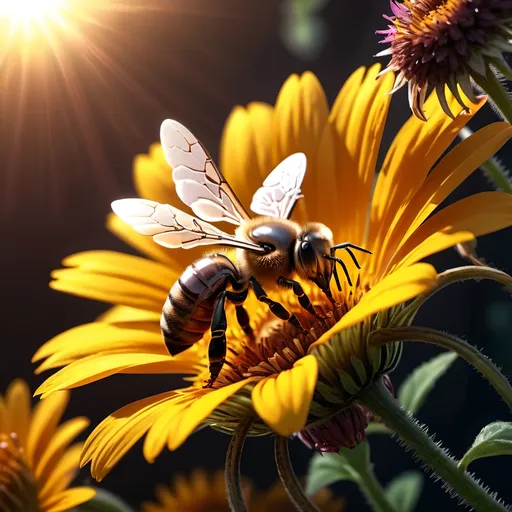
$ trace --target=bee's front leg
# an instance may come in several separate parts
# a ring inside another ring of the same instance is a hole
[[[291,289],[298,299],[300,306],[317,319],[321,320],[325,320],[327,317],[317,312],[314,307],[309,298],[304,291],[300,283],[294,280],[286,278],[282,276],[277,279],[277,283],[281,288]]]

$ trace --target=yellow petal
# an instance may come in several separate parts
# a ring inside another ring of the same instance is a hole
[[[95,490],[89,487],[74,487],[74,488],[66,490],[58,494],[51,496],[47,500],[40,504],[41,509],[47,512],[62,512],[67,511],[91,500],[95,496],[96,492]]]
[[[424,263],[418,263],[409,267],[403,268],[387,276],[368,292],[362,298],[334,327],[322,335],[310,348],[328,342],[334,334],[359,323],[377,313],[402,303],[434,287],[437,279],[437,273],[431,265]]]
[[[308,214],[307,205],[309,196],[314,197],[319,170],[311,168],[311,165],[318,161],[318,148],[326,126],[328,122],[329,109],[325,93],[320,83],[314,74],[310,72],[306,72],[300,76],[294,74],[287,79],[281,88],[275,106],[272,131],[273,135],[272,146],[272,167],[275,167],[278,163],[291,154],[297,152],[305,152],[309,164],[302,188],[305,199],[300,201],[294,211],[294,218],[301,222],[305,222],[314,218]]]
[[[54,391],[66,389],[71,389],[92,383],[118,373],[130,367],[134,367],[151,363],[155,363],[168,361],[172,357],[167,354],[136,353],[126,353],[122,351],[119,353],[110,353],[103,355],[93,355],[76,361],[66,366],[51,376],[37,389],[35,394],[45,397]],[[176,360],[177,373],[187,373],[191,372],[189,363]]]
[[[235,107],[230,114],[225,124],[220,145],[220,169],[224,176],[246,208],[250,206],[252,196],[261,185],[264,179],[271,170],[271,132],[273,108],[265,103],[254,102],[249,104],[246,108],[239,106]]]
[[[440,162],[427,178],[424,184],[404,210],[402,216],[393,229],[393,236],[400,246],[388,245],[388,256],[384,255],[381,260],[387,263],[391,256],[407,239],[448,196],[453,190],[484,162],[496,153],[503,144],[512,137],[512,127],[507,123],[495,123],[488,125],[460,143],[446,156]]]
[[[180,203],[175,191],[175,187],[172,178],[172,168],[166,163],[162,148],[160,143],[155,143],[150,146],[149,154],[140,154],[135,157],[133,164],[133,174],[134,184],[139,197],[163,203],[167,203],[176,205]]]
[[[169,429],[168,446],[169,450],[176,450],[202,422],[205,419],[221,404],[238,391],[255,379],[246,379],[218,389],[207,390],[204,395],[194,401],[177,416]]]
[[[445,208],[430,218],[409,238],[396,255],[394,260],[401,267],[412,263],[456,244],[512,226],[512,195],[501,192],[483,192],[463,199]]]
[[[69,394],[66,390],[62,392],[55,393],[47,399],[39,401],[34,410],[26,445],[28,462],[31,467],[35,467],[36,463],[42,456],[54,434],[57,426],[69,401]]]
[[[69,445],[89,424],[89,420],[84,417],[76,417],[60,425],[51,439],[46,449],[39,460],[36,461],[36,465],[33,469],[35,477],[39,481],[46,475],[52,473],[54,469],[58,464],[65,450]]]
[[[341,90],[333,106],[329,120],[336,133],[335,141],[338,188],[343,193],[342,200],[336,206],[337,215],[342,219],[350,219],[349,222],[340,222],[340,228],[336,235],[336,239],[341,242],[347,240],[356,244],[363,244],[370,203],[370,195],[372,190],[376,163],[391,97],[387,93],[392,89],[393,77],[389,72],[376,80],[381,66],[376,63],[364,73],[365,69],[361,68],[352,75]]]
[[[64,358],[69,357],[76,358],[96,354],[103,351],[116,350],[127,348],[139,348],[141,352],[148,350],[157,350],[165,347],[160,334],[136,329],[127,329],[116,327],[106,323],[94,322],[72,328],[56,336],[41,346],[33,357],[32,363],[53,355]]]
[[[5,399],[5,403],[7,419],[7,432],[15,432],[21,445],[25,446],[26,441],[32,415],[31,398],[32,394],[26,382],[20,379],[15,379],[9,386],[6,392]]]
[[[180,275],[162,264],[145,259],[125,254],[108,251],[88,251],[70,256],[63,261],[63,265],[74,268],[59,269],[52,272],[52,276],[55,280],[50,283],[50,287],[57,290],[97,300],[156,311],[160,311],[171,287]]]
[[[74,479],[79,469],[80,454],[82,449],[82,443],[77,443],[69,448],[62,456],[51,473],[44,475],[44,477],[39,483],[40,487],[39,496],[40,501],[46,500],[49,497],[65,490]]]
[[[252,391],[252,397],[253,407],[263,421],[278,434],[284,436],[289,436],[303,428],[306,423],[310,406],[317,380],[318,364],[315,356],[310,354],[304,357],[295,363],[293,368],[268,377],[257,384]]]
[[[373,197],[369,235],[369,248],[376,256],[370,260],[373,269],[379,266],[386,257],[386,246],[397,242],[388,235],[400,218],[406,205],[421,187],[429,171],[455,138],[462,127],[466,124],[486,101],[482,100],[477,104],[468,103],[473,114],[460,113],[454,120],[450,118],[443,112],[434,91],[426,101],[425,108],[429,121],[425,123],[413,116],[405,123],[391,144],[378,177]],[[457,101],[451,94],[447,94],[448,101],[456,111]]]
[[[81,466],[92,460],[91,475],[100,482],[105,476],[131,447],[144,435],[154,422],[166,408],[169,400],[171,400],[176,396],[176,392],[168,392],[137,401],[120,409],[104,420],[93,432],[86,441],[81,460]]]
[[[136,324],[142,324],[146,325],[151,323],[159,325],[161,313],[159,312],[151,311],[125,306],[113,306],[104,313],[97,317],[96,321],[106,323],[122,327],[139,328]]]

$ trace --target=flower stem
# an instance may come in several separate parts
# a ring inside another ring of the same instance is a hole
[[[241,420],[233,434],[228,447],[226,455],[225,476],[228,501],[230,508],[232,512],[247,512],[247,507],[244,500],[241,482],[240,464],[243,447],[247,436],[254,419],[253,415],[249,415]]]
[[[475,280],[488,279],[496,281],[503,285],[512,292],[512,277],[505,272],[486,266],[473,266],[469,265],[451,269],[439,274],[436,287],[426,293],[419,296],[402,310],[392,322],[396,325],[403,325],[412,321],[419,308],[430,298],[436,293],[448,285],[467,280]]]
[[[378,481],[372,468],[370,467],[367,471],[359,472],[359,477],[357,482],[360,489],[367,499],[372,508],[376,512],[397,512],[389,502],[382,486],[379,481]]]
[[[453,490],[471,506],[476,510],[490,512],[507,510],[493,496],[489,495],[479,483],[466,472],[458,468],[456,461],[430,437],[409,412],[404,409],[395,399],[387,389],[380,379],[361,392],[358,398],[367,408],[382,419],[397,435],[406,447],[411,450],[448,484],[447,491]]]
[[[490,67],[487,67],[487,72],[485,77],[477,73],[472,74],[472,78],[489,97],[505,120],[512,124],[512,100],[509,94]]]
[[[289,497],[297,509],[303,512],[318,512],[318,508],[309,500],[298,480],[293,470],[289,456],[288,445],[288,439],[282,436],[276,435],[275,442],[275,458],[277,470],[282,483]]]
[[[512,408],[512,388],[507,379],[495,365],[477,349],[468,343],[454,336],[432,329],[420,327],[398,327],[396,328],[380,329],[371,333],[370,344],[380,345],[400,341],[416,341],[434,344],[452,351],[456,353],[470,364],[484,376],[490,383],[509,407]]]
[[[487,161],[480,165],[480,167],[485,176],[491,181],[496,189],[505,192],[512,194],[512,183],[507,171],[499,161],[495,158],[491,157]],[[464,127],[459,131],[459,136],[462,141],[474,133],[469,127]]]

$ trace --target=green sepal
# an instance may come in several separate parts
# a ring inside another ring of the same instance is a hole
[[[469,464],[476,459],[501,455],[512,455],[512,423],[508,422],[494,422],[484,427],[476,437],[472,445],[467,451],[458,464],[461,469],[466,470]]]
[[[131,507],[126,504],[123,500],[116,495],[104,489],[95,488],[96,494],[94,498],[88,502],[74,509],[77,512],[136,512]]]

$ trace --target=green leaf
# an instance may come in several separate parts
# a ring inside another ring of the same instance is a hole
[[[370,464],[369,447],[367,442],[364,442],[352,449],[342,448],[339,453],[315,454],[312,458],[309,465],[306,489],[307,495],[312,495],[322,488],[342,480],[346,480],[357,482],[360,480],[360,471],[366,471]]]
[[[423,405],[429,393],[439,378],[446,372],[457,357],[457,353],[447,352],[437,356],[417,367],[406,379],[400,387],[397,394],[398,399],[402,406],[412,413],[416,413]]]
[[[469,464],[476,459],[500,455],[512,455],[512,423],[508,422],[494,422],[484,427],[476,437],[472,445],[465,454],[459,463],[459,465],[462,469],[466,470]]]
[[[96,488],[96,496],[90,501],[76,508],[76,512],[134,512],[134,510],[121,500],[119,497],[112,493],[103,489]]]
[[[423,479],[422,474],[416,471],[407,471],[394,478],[388,485],[385,492],[388,500],[394,509],[401,512],[413,512],[419,500],[423,484]]]
[[[367,435],[372,434],[389,434],[391,431],[382,423],[377,422],[375,421],[371,421],[368,425],[365,431]]]

